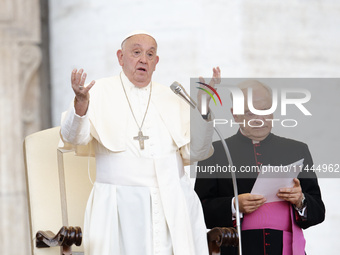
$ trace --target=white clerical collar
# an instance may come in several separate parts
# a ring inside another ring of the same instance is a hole
[[[123,83],[123,84],[126,90],[130,91],[134,89],[141,90],[149,91],[150,86],[151,82],[146,86],[144,87],[138,87],[131,82],[130,81],[125,74],[124,71],[121,71],[121,75],[120,73]]]

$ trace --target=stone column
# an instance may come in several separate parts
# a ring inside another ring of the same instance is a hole
[[[40,12],[40,5],[39,0],[0,0],[0,238],[1,254],[14,255],[19,254],[23,255],[30,254],[26,192],[23,158],[23,138],[28,135],[41,129],[41,103],[40,69],[42,57],[42,52],[40,48],[41,39]]]

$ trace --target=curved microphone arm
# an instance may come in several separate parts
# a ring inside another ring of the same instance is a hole
[[[233,184],[234,195],[235,199],[236,215],[236,225],[238,234],[239,248],[239,255],[242,255],[241,236],[241,232],[240,215],[239,208],[238,191],[235,172],[231,171],[232,180]],[[221,141],[226,155],[230,166],[233,167],[233,164],[229,149],[221,133],[217,127],[215,125],[214,129],[218,135]]]
[[[242,255],[241,238],[241,230],[240,217],[239,208],[238,191],[237,187],[236,176],[234,172],[232,171],[231,173],[233,185],[234,194],[235,198],[236,216],[236,224],[238,233],[239,249],[239,255]],[[173,92],[185,100],[192,108],[196,108],[196,102],[190,98],[190,97],[183,87],[182,85],[175,81],[170,87]],[[221,133],[216,126],[214,129],[218,135],[221,141],[230,166],[231,166],[232,168],[233,164],[229,150],[225,141]]]

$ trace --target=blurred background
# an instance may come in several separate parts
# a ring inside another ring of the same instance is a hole
[[[3,255],[23,255],[30,254],[26,189],[22,148],[24,137],[40,130],[60,125],[61,112],[65,111],[74,97],[70,85],[70,75],[73,68],[83,68],[88,74],[88,81],[117,74],[121,70],[115,54],[124,36],[133,30],[144,29],[153,34],[157,41],[160,61],[152,79],[169,86],[175,79],[189,89],[190,77],[211,77],[213,66],[220,66],[224,78],[340,78],[340,2],[335,0],[242,0],[236,1],[214,0],[128,0],[124,1],[110,0],[0,0],[0,245]],[[308,254],[338,254],[339,248],[340,206],[338,202],[340,179],[323,178],[319,181],[327,211],[325,223],[305,230]],[[320,115],[325,125],[313,131],[313,127],[291,132],[291,137],[300,140],[307,138],[313,156],[321,150],[327,150],[327,141],[333,143],[332,154],[338,156],[333,160],[339,162],[340,150],[334,144],[339,143],[339,108],[340,84],[336,81],[329,94],[327,88],[313,86],[312,96],[319,93],[323,97],[317,102],[335,113]],[[318,143],[322,143],[323,147],[318,149]]]

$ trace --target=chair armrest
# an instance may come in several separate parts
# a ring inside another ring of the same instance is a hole
[[[225,227],[219,228],[221,227],[216,227],[212,229],[207,233],[208,242],[209,252],[210,255],[214,252],[215,253],[219,253],[220,251],[220,247],[223,246],[230,246],[237,247],[238,245],[238,234],[236,229],[231,227],[227,228]]]
[[[76,246],[80,246],[82,241],[82,231],[80,227],[67,227],[63,226],[60,230],[55,236],[54,233],[50,231],[38,231],[36,235],[36,247],[39,248],[47,248],[51,247],[60,246],[63,248],[63,254],[71,254],[71,248],[70,248],[74,243]]]

